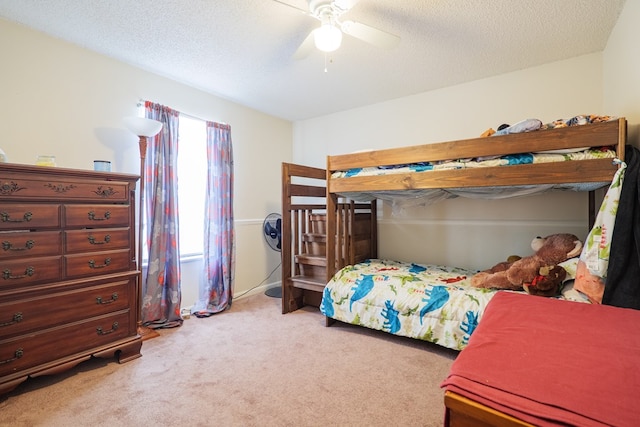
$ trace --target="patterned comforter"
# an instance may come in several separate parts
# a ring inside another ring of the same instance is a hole
[[[495,187],[438,188],[405,190],[397,191],[351,192],[343,195],[357,202],[369,202],[375,199],[379,199],[392,203],[394,211],[415,205],[427,205],[443,200],[458,197],[492,199],[496,199],[541,193],[552,189],[578,191],[592,191],[605,186],[610,182],[590,182],[586,183],[571,183],[540,185],[530,185]],[[608,158],[616,162],[616,152],[608,148],[604,147],[599,149],[586,149],[582,148],[540,153],[524,153],[495,158],[479,158],[463,159],[434,163],[421,163],[401,165],[360,168],[334,172],[331,178],[342,178],[410,173],[429,173],[429,171],[466,169],[542,163]]]
[[[592,149],[581,148],[570,150],[557,150],[553,152],[527,153],[517,154],[494,158],[479,158],[459,159],[434,163],[428,162],[402,165],[359,168],[334,172],[331,178],[344,178],[358,176],[370,176],[416,172],[425,172],[433,170],[452,170],[530,164],[557,162],[606,158],[615,158],[616,152],[608,148]]]
[[[341,321],[404,336],[428,341],[457,350],[463,349],[481,319],[485,306],[498,291],[471,287],[470,278],[476,272],[454,267],[417,264],[386,260],[372,259],[355,265],[348,266],[337,272],[325,288],[320,309],[325,316]]]

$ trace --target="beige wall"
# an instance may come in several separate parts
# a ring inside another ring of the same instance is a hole
[[[640,38],[640,0],[627,0],[620,17],[610,37],[603,55],[604,84],[603,88],[605,108],[615,113],[627,117],[628,123],[628,142],[640,148],[640,56],[637,42]]]
[[[33,164],[37,154],[55,154],[59,167],[92,169],[94,159],[111,160],[114,172],[139,173],[139,153],[136,137],[125,130],[122,121],[123,116],[136,115],[138,99],[148,99],[203,119],[229,123],[232,129],[235,167],[235,213],[237,225],[236,295],[257,285],[279,264],[279,256],[266,246],[261,232],[262,220],[269,212],[280,211],[280,185],[281,161],[291,161],[292,143],[292,122],[273,117],[56,39],[0,19],[0,94],[0,146],[7,154],[11,162]],[[183,270],[183,305],[191,305],[197,295],[197,282],[200,269],[190,262]],[[279,280],[277,272],[269,282]]]
[[[624,111],[604,111],[602,54],[597,53],[416,95],[331,115],[294,123],[294,161],[324,167],[325,155],[366,149],[393,147],[476,137],[488,128],[529,118],[538,118],[544,122],[580,114],[624,114]],[[381,218],[379,256],[403,260],[455,265],[471,268],[485,268],[513,254],[528,255],[531,251],[529,243],[534,236],[560,232],[572,232],[583,238],[587,235],[587,196],[583,193],[558,193],[494,201],[461,199],[447,200],[431,206],[406,209],[397,215],[385,204]]]

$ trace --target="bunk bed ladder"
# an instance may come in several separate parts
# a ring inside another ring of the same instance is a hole
[[[336,205],[332,214],[327,215],[326,194],[326,171],[322,169],[286,163],[282,163],[282,218],[282,314],[288,313],[306,305],[319,306],[322,298],[322,293],[326,284],[337,269],[377,255],[377,244],[376,203],[356,203],[345,199]],[[332,264],[327,264],[330,257]]]
[[[325,234],[324,225],[326,208],[325,201],[326,196],[325,171],[321,169],[287,163],[282,163],[282,170],[282,281],[282,314],[296,310],[305,305],[319,305],[326,278],[326,259],[324,246]]]

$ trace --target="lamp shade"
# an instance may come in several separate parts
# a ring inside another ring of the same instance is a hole
[[[326,52],[330,52],[334,51],[340,47],[342,39],[342,31],[331,22],[323,22],[320,28],[314,29],[314,39],[316,47],[320,50]]]
[[[125,117],[123,121],[126,127],[137,136],[152,137],[158,134],[162,128],[163,124],[156,120],[146,118],[131,116],[129,117]]]

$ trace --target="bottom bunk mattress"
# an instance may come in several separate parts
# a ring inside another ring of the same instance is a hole
[[[565,425],[594,426],[637,426],[640,419],[638,355],[640,351],[640,337],[635,329],[640,322],[640,311],[596,304],[582,304],[526,296],[500,291],[487,306],[483,320],[466,347],[455,360],[448,376],[441,386],[448,392],[452,392],[492,409],[538,426]]]
[[[477,272],[455,267],[417,264],[389,260],[371,259],[358,264],[347,266],[337,272],[324,289],[320,310],[325,316],[339,321],[384,331],[394,334],[429,341],[451,349],[460,350],[465,347],[478,324],[489,301],[499,292],[512,292],[475,288],[470,285],[470,279]],[[564,267],[569,272],[572,268]]]

